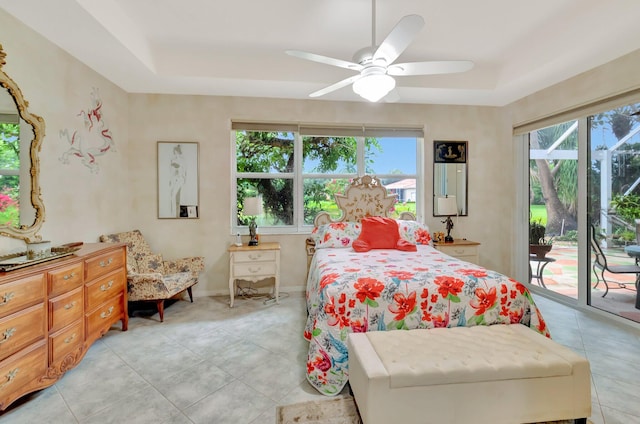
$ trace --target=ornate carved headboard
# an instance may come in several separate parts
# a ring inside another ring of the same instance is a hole
[[[387,217],[394,204],[396,203],[396,195],[389,195],[386,189],[376,176],[365,175],[354,179],[346,190],[344,194],[336,194],[335,199],[338,206],[342,212],[342,216],[337,220],[332,220],[330,216],[327,212],[321,212],[314,218],[314,225],[317,226],[333,222],[359,222],[362,218],[370,216],[382,216]],[[403,212],[399,219],[415,220],[415,215],[409,212]]]
[[[342,216],[336,220],[332,220],[328,212],[319,212],[313,221],[316,227],[325,224],[339,222],[360,222],[364,217],[373,216],[379,216],[388,217],[391,210],[397,199],[395,194],[389,195],[386,189],[377,177],[368,175],[355,178],[347,188],[344,194],[336,194],[335,199],[338,206],[342,212]],[[310,237],[306,239],[307,265],[309,266],[311,258],[315,252],[315,241]],[[416,220],[415,214],[409,212],[402,212],[398,219],[407,220]]]

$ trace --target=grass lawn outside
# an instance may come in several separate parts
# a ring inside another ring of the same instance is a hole
[[[546,227],[547,219],[547,214],[546,207],[543,203],[543,205],[530,205],[530,222],[539,222]]]

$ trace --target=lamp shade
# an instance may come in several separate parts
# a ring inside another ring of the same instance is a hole
[[[353,91],[362,97],[372,102],[376,102],[385,96],[395,87],[396,83],[394,78],[385,74],[369,74],[357,80],[353,83]]]
[[[247,216],[257,216],[263,214],[263,205],[261,197],[248,197],[244,199],[243,206],[243,214]]]
[[[440,197],[437,199],[438,213],[440,215],[445,215],[449,216],[458,214],[457,203],[455,196],[449,196],[445,197]]]

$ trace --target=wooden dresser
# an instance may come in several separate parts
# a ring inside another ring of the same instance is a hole
[[[128,323],[126,291],[126,256],[124,244],[93,243],[85,245],[72,255],[10,272],[0,272],[0,410],[4,410],[16,399],[28,393],[50,386],[80,362],[93,342],[106,333],[117,321],[121,321],[121,329],[126,332]]]

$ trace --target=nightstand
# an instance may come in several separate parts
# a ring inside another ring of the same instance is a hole
[[[230,275],[229,280],[230,302],[230,307],[233,307],[236,288],[236,280],[240,279],[255,282],[269,278],[274,278],[275,281],[274,288],[276,303],[279,303],[280,265],[280,244],[276,242],[263,242],[256,246],[237,246],[233,245],[229,247],[230,260],[229,269]]]
[[[461,239],[455,239],[452,243],[438,242],[434,242],[434,247],[438,250],[450,256],[479,265],[479,247],[481,243],[469,240]]]

